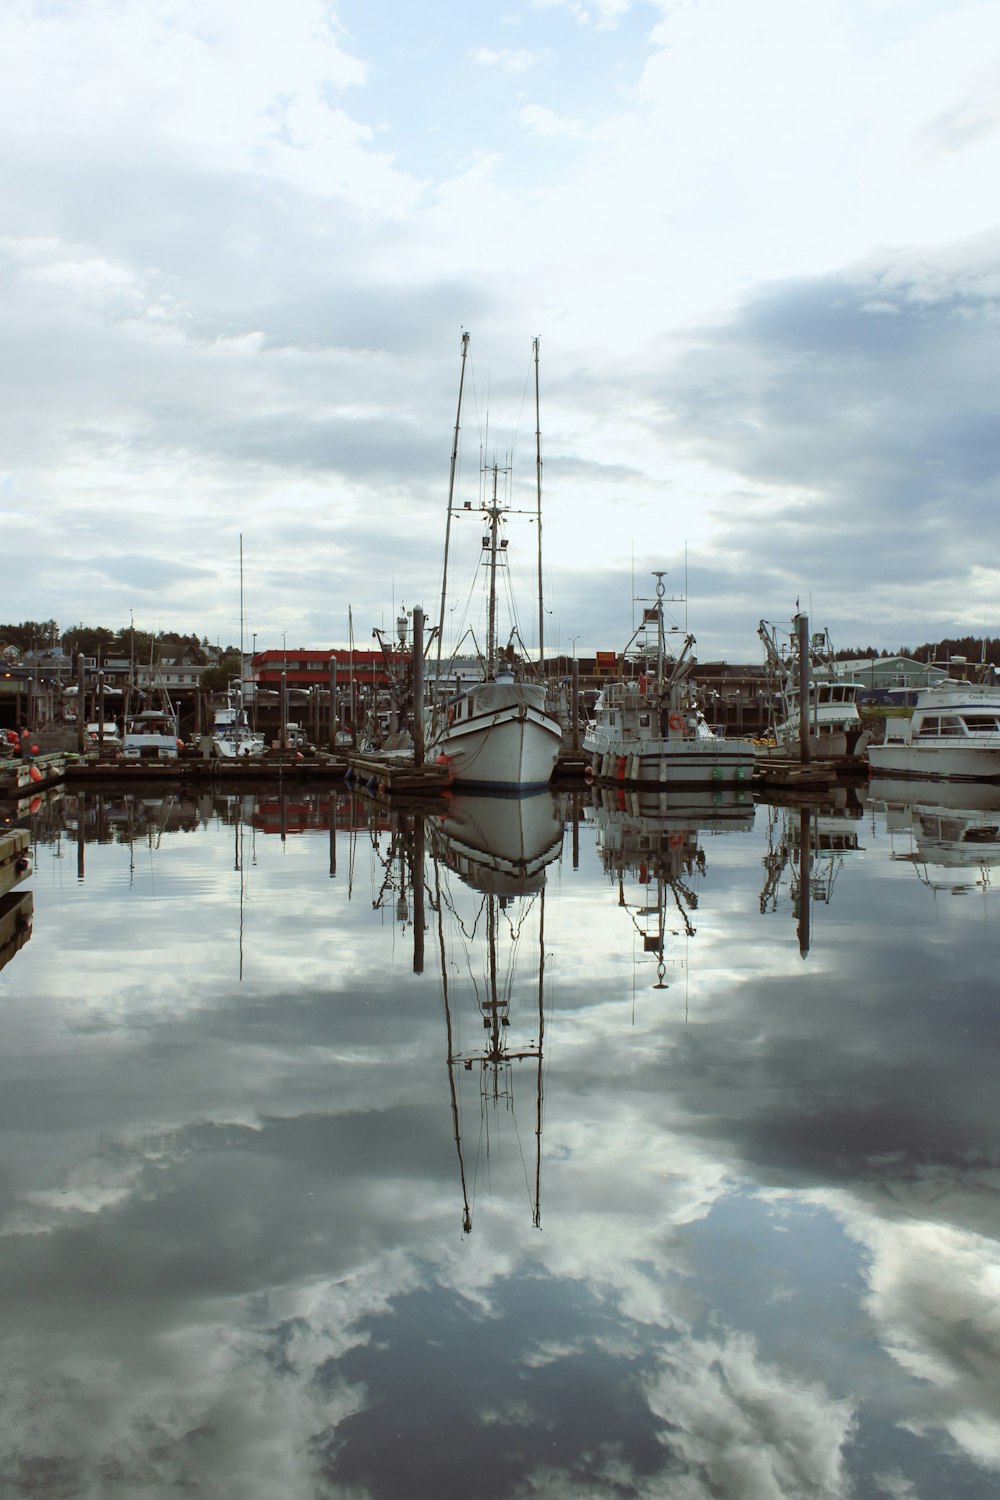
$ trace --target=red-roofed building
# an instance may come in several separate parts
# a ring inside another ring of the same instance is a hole
[[[252,657],[251,670],[256,685],[263,689],[279,689],[283,671],[288,689],[329,688],[332,662],[336,662],[338,685],[345,685],[352,675],[357,684],[367,686],[388,683],[388,678],[382,651],[360,650],[333,650],[316,648],[291,650],[275,649],[258,652]]]

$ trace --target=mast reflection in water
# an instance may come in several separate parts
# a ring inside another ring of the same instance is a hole
[[[880,783],[877,800],[846,794],[820,807],[604,796],[454,801],[397,811],[363,797],[274,786],[251,795],[72,793],[1,811],[30,837],[31,940],[7,945],[0,975],[0,1106],[5,1134],[0,1216],[4,1494],[142,1500],[183,1493],[255,1500],[443,1500],[586,1496],[593,1500],[857,1500],[863,1496],[993,1500],[1000,1475],[1000,1132],[996,901],[1000,806],[995,790]]]
[[[473,1215],[462,1140],[462,1113],[455,1068],[478,1076],[480,1096],[473,1197],[480,1167],[490,1168],[499,1142],[496,1128],[502,1103],[513,1124],[519,1153],[521,1138],[516,1129],[513,1064],[531,1060],[535,1066],[535,1101],[532,1224],[541,1227],[541,1156],[543,1076],[546,868],[561,855],[564,828],[549,792],[520,797],[455,795],[443,817],[431,820],[431,842],[435,860],[434,906],[437,916],[443,1000],[446,1024],[448,1080],[463,1199],[462,1231],[471,1233]],[[454,1011],[460,1006],[476,1006],[483,1030],[482,1045],[465,1051],[458,1045]],[[510,1042],[512,1011],[523,1028],[527,1023],[528,995],[534,999],[534,1036]],[[530,978],[523,971],[534,957]]]

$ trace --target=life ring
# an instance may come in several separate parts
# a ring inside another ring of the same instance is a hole
[[[682,715],[678,713],[670,713],[668,720],[669,728],[674,731],[679,731],[683,730],[684,722]]]

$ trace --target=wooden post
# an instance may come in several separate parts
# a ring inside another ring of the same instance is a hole
[[[105,713],[104,690],[104,672],[98,671],[98,745],[99,753],[103,755],[104,739],[104,719]]]
[[[283,668],[280,677],[280,709],[281,721],[279,743],[280,749],[283,753],[288,748],[287,731],[288,700],[287,695],[287,674]]]
[[[413,892],[413,932],[414,940],[413,963],[413,972],[418,975],[424,972],[424,940],[425,918],[424,892],[425,840],[425,826],[423,813],[419,812],[413,816],[413,861],[412,870]],[[421,628],[423,620],[421,610]]]
[[[85,753],[86,745],[86,707],[85,703],[86,693],[86,670],[82,652],[77,655],[77,742],[78,750],[81,755]]]
[[[415,767],[423,767],[425,751],[423,702],[424,698],[424,613],[421,606],[413,609],[413,729],[414,763]]]
[[[800,760],[803,765],[810,763],[809,730],[810,676],[808,617],[800,613],[796,618],[798,641],[800,735]]]
[[[579,683],[579,663],[575,658],[572,662],[571,683],[571,718],[572,722],[571,747],[574,752],[579,751],[580,746],[579,723],[579,704],[580,700]]]

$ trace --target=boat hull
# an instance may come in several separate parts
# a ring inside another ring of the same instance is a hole
[[[642,787],[677,787],[708,788],[749,783],[752,777],[755,759],[753,747],[747,742],[713,737],[709,739],[668,740],[640,745],[626,741],[587,741],[584,747],[590,751],[592,776],[598,781]]]
[[[561,745],[561,728],[557,720],[530,704],[522,702],[507,704],[492,711],[474,715],[446,727],[429,746],[429,757],[448,765],[455,785],[471,788],[533,790],[548,787]]]
[[[266,752],[266,741],[256,736],[251,735],[241,738],[235,738],[228,736],[214,736],[212,743],[214,756],[221,759],[239,760],[263,756]]]
[[[911,745],[892,743],[868,748],[868,761],[873,776],[929,780],[979,781],[1000,780],[1000,745],[964,745],[960,748],[921,744]]]

